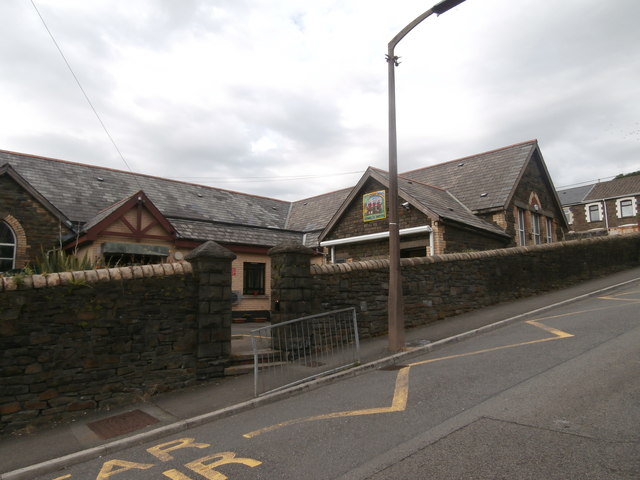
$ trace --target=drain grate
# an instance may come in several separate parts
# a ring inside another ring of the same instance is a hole
[[[140,410],[135,410],[94,422],[86,424],[88,427],[103,439],[109,439],[144,428],[145,427],[159,422],[159,420],[148,414]]]

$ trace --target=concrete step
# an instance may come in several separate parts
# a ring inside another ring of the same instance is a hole
[[[224,376],[233,376],[242,375],[246,374],[253,373],[254,369],[253,363],[248,364],[233,364],[226,368],[225,367]],[[271,362],[269,363],[263,363],[259,365],[258,369],[263,369],[272,367],[277,366],[286,365],[288,362]]]
[[[231,376],[252,373],[254,368],[254,355],[252,351],[239,351],[231,354],[229,367],[225,368],[225,376]],[[279,361],[286,354],[283,352],[270,349],[264,349],[258,351],[261,361],[259,368],[266,368],[279,365],[283,365],[287,363],[286,361]]]

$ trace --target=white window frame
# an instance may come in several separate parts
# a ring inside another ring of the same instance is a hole
[[[635,197],[627,197],[625,198],[621,198],[616,200],[616,212],[618,218],[629,218],[637,216],[637,206]],[[622,215],[622,202],[631,202],[631,215]]]
[[[525,210],[518,207],[517,209],[518,225],[518,237],[520,246],[526,246],[526,237],[525,214]]]
[[[5,247],[12,247],[13,251],[12,257],[1,257],[0,260],[11,260],[11,267],[9,270],[15,269],[15,263],[17,248],[17,240],[16,235],[12,228],[6,222],[0,221],[0,224],[5,225],[8,230],[11,234],[13,238],[13,243],[0,243],[0,246]]]
[[[601,202],[595,202],[597,203],[593,203],[587,204],[585,206],[585,212],[586,218],[588,223],[603,221],[604,216],[603,207]],[[597,207],[597,210],[599,217],[598,219],[592,219],[591,214],[591,208],[593,207]]]
[[[541,244],[541,228],[540,215],[536,213],[532,213],[532,234],[535,246]]]
[[[546,218],[546,242],[549,243],[553,243],[553,219],[548,217],[544,217]]]

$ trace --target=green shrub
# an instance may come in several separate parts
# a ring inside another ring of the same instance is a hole
[[[57,249],[46,252],[42,250],[40,255],[37,258],[32,268],[34,272],[41,274],[76,271],[90,270],[95,268],[95,264],[89,259],[86,254],[83,258],[79,258],[69,255],[64,250]]]

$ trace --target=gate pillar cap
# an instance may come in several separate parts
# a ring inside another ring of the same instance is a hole
[[[284,244],[273,247],[268,252],[269,256],[273,255],[289,253],[305,254],[310,256],[314,254],[313,250],[301,244]]]
[[[190,252],[185,256],[185,260],[192,262],[195,260],[203,258],[209,258],[228,259],[233,260],[237,258],[235,254],[226,248],[213,241],[207,241]]]

